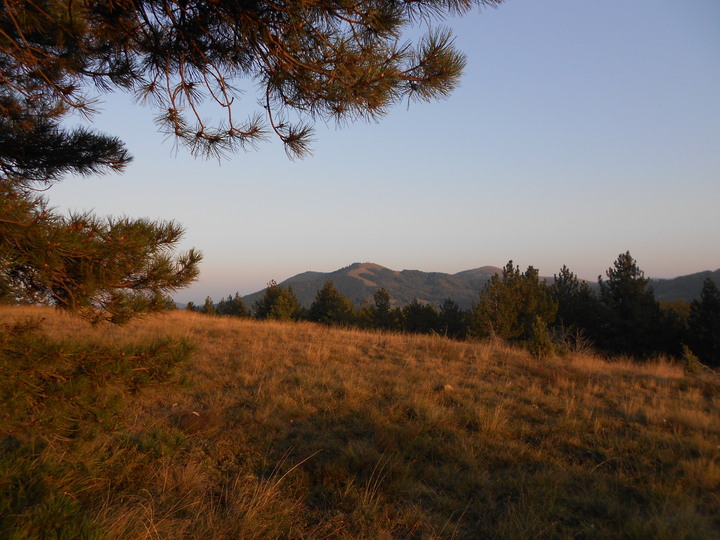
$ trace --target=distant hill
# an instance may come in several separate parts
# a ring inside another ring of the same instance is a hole
[[[478,298],[479,292],[492,275],[503,272],[501,268],[493,266],[485,266],[452,274],[414,270],[395,271],[374,263],[355,263],[347,267],[328,273],[310,271],[299,274],[279,283],[284,286],[292,286],[301,304],[306,307],[311,306],[317,292],[327,280],[332,280],[337,289],[359,307],[363,301],[372,302],[374,293],[383,286],[391,297],[393,305],[402,306],[415,300],[437,306],[450,297],[463,309],[469,309]],[[690,301],[699,297],[704,279],[709,276],[720,287],[720,269],[713,272],[706,271],[670,279],[650,279],[657,300],[666,301],[683,300]],[[249,308],[264,295],[264,289],[243,297]],[[597,290],[597,282],[590,282],[591,287]],[[552,284],[552,277],[545,279]]]
[[[364,301],[372,302],[374,293],[381,288],[385,288],[391,297],[393,305],[401,306],[416,300],[439,306],[446,298],[452,298],[462,309],[471,308],[472,301],[477,300],[479,292],[492,275],[502,272],[502,268],[487,266],[452,274],[411,270],[395,271],[373,263],[356,263],[330,273],[314,272],[304,272],[282,282],[283,287],[291,285],[301,304],[308,307],[312,304],[318,291],[327,280],[332,280],[337,289],[358,307]],[[264,290],[245,296],[244,300],[248,306],[252,306],[264,294]]]
[[[673,301],[682,299],[689,301],[699,298],[703,284],[706,278],[710,277],[717,286],[720,287],[720,269],[713,271],[705,271],[669,279],[651,279],[651,285],[654,290],[656,299],[662,301]]]

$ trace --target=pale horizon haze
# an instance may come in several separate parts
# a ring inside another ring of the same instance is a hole
[[[130,95],[105,94],[92,126],[122,139],[135,159],[123,174],[84,179],[68,178],[46,192],[52,206],[64,211],[94,210],[98,214],[177,220],[187,231],[180,250],[196,247],[205,253],[199,282],[175,295],[175,300],[201,302],[208,294],[216,301],[238,291],[243,296],[263,288],[270,279],[281,281],[306,270],[329,272],[356,262],[373,262],[389,268],[453,273],[482,266],[504,266],[510,258],[524,270],[530,264],[551,277],[564,264],[582,278],[595,281],[626,250],[632,254],[647,277],[666,278],[720,268],[720,4],[717,0],[592,2],[573,0],[509,0],[496,9],[483,9],[436,24],[451,27],[468,62],[460,87],[446,100],[398,105],[378,123],[355,123],[341,128],[317,123],[312,157],[288,161],[280,142],[261,143],[258,150],[237,154],[222,162],[195,159],[161,135],[152,120],[157,111],[133,103]],[[251,80],[245,86],[250,90],[235,111],[241,117],[258,109]]]

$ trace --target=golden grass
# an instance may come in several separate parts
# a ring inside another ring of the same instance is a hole
[[[160,336],[189,339],[197,346],[192,359],[178,369],[175,378],[125,397],[115,431],[67,448],[58,443],[54,448],[78,461],[77,471],[91,471],[95,477],[67,478],[67,492],[80,499],[105,536],[121,538],[563,538],[718,538],[720,507],[720,386],[717,375],[685,376],[681,367],[665,359],[639,364],[629,360],[611,361],[587,354],[537,361],[523,351],[497,343],[454,342],[444,338],[334,329],[311,324],[213,318],[183,311],[136,321],[124,327],[92,326],[46,308],[0,308],[0,324],[24,317],[44,317],[43,332],[55,339],[119,346],[153,343]],[[93,494],[91,498],[72,491],[77,487]]]

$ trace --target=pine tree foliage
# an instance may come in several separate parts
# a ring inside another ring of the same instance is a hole
[[[359,314],[368,327],[386,330],[396,329],[398,324],[398,314],[396,309],[392,307],[391,297],[385,288],[379,288],[373,295],[373,304],[362,308]]]
[[[539,320],[546,325],[554,321],[557,310],[557,303],[553,300],[545,283],[540,281],[537,269],[529,266],[525,273],[521,272],[519,266],[513,266],[513,262],[509,261],[502,271],[502,276],[494,274],[481,291],[479,303],[474,304],[471,327],[472,333],[478,336],[492,336],[508,340],[526,340],[530,338],[533,326]]]
[[[440,324],[443,335],[455,339],[461,339],[465,337],[467,333],[469,324],[469,315],[467,311],[462,310],[454,300],[448,298],[440,306],[439,319],[440,317]]]
[[[355,310],[352,302],[338,291],[332,281],[328,280],[321,289],[317,292],[316,297],[308,312],[308,320],[330,325],[349,325],[355,321]]]
[[[550,286],[550,292],[551,296],[558,306],[555,325],[558,330],[565,333],[577,335],[576,331],[582,331],[593,337],[601,326],[602,314],[602,307],[597,296],[587,282],[581,280],[564,264],[559,273],[554,276],[553,282]]]
[[[690,332],[690,338],[692,345],[692,350],[704,364],[714,367],[720,367],[720,292],[715,283],[708,277],[703,284],[700,300],[694,300],[691,304],[688,324]]]
[[[650,283],[629,252],[619,254],[614,265],[606,271],[607,281],[599,277],[600,301],[605,311],[603,328],[599,331],[599,346],[610,353],[628,353],[638,357],[647,357],[660,352],[678,353],[679,337],[674,318],[667,314],[663,314],[657,301]]]
[[[217,311],[214,303],[211,297],[207,296],[201,309],[201,313],[208,315],[216,315]]]
[[[400,323],[403,331],[413,333],[439,333],[442,331],[439,312],[430,304],[422,303],[415,299],[401,309]]]
[[[392,105],[405,100],[427,100],[447,95],[457,85],[465,60],[454,47],[448,30],[430,30],[416,43],[405,43],[401,34],[411,25],[469,11],[475,6],[495,6],[503,0],[380,0],[300,1],[286,2],[219,0],[36,0],[30,1],[6,0],[0,4],[0,81],[17,104],[31,102],[51,109],[76,108],[90,113],[92,104],[85,91],[89,82],[102,89],[123,88],[134,92],[138,100],[154,105],[160,111],[157,120],[162,129],[200,155],[217,155],[254,144],[274,131],[292,157],[306,154],[312,134],[312,123],[315,119],[344,121],[382,117]],[[260,110],[236,111],[244,96],[239,82],[246,80],[259,87]],[[222,112],[220,121],[210,123],[205,120],[206,104]]]
[[[77,313],[93,322],[105,320],[121,324],[137,314],[164,311],[168,307],[167,294],[185,286],[196,277],[200,254],[192,250],[177,257],[171,255],[182,234],[182,228],[173,222],[161,223],[140,219],[100,219],[90,214],[76,214],[64,217],[49,209],[44,199],[28,189],[17,189],[0,180],[0,298],[50,303]]]
[[[292,287],[286,287],[277,284],[275,280],[271,280],[268,284],[265,292],[262,298],[256,302],[254,309],[255,317],[261,319],[288,320],[296,320],[301,318],[302,309],[294,292]]]
[[[223,299],[216,305],[216,311],[218,315],[238,317],[250,317],[250,312],[242,298],[237,291],[234,296],[228,295],[227,299]]]

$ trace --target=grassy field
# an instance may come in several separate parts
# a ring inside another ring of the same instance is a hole
[[[660,360],[643,364],[578,355],[542,361],[500,343],[455,342],[438,337],[394,335],[307,325],[212,318],[181,311],[119,327],[91,326],[48,309],[2,307],[0,315],[0,538],[509,538],[720,538],[720,377],[715,374],[685,375],[681,366]]]

